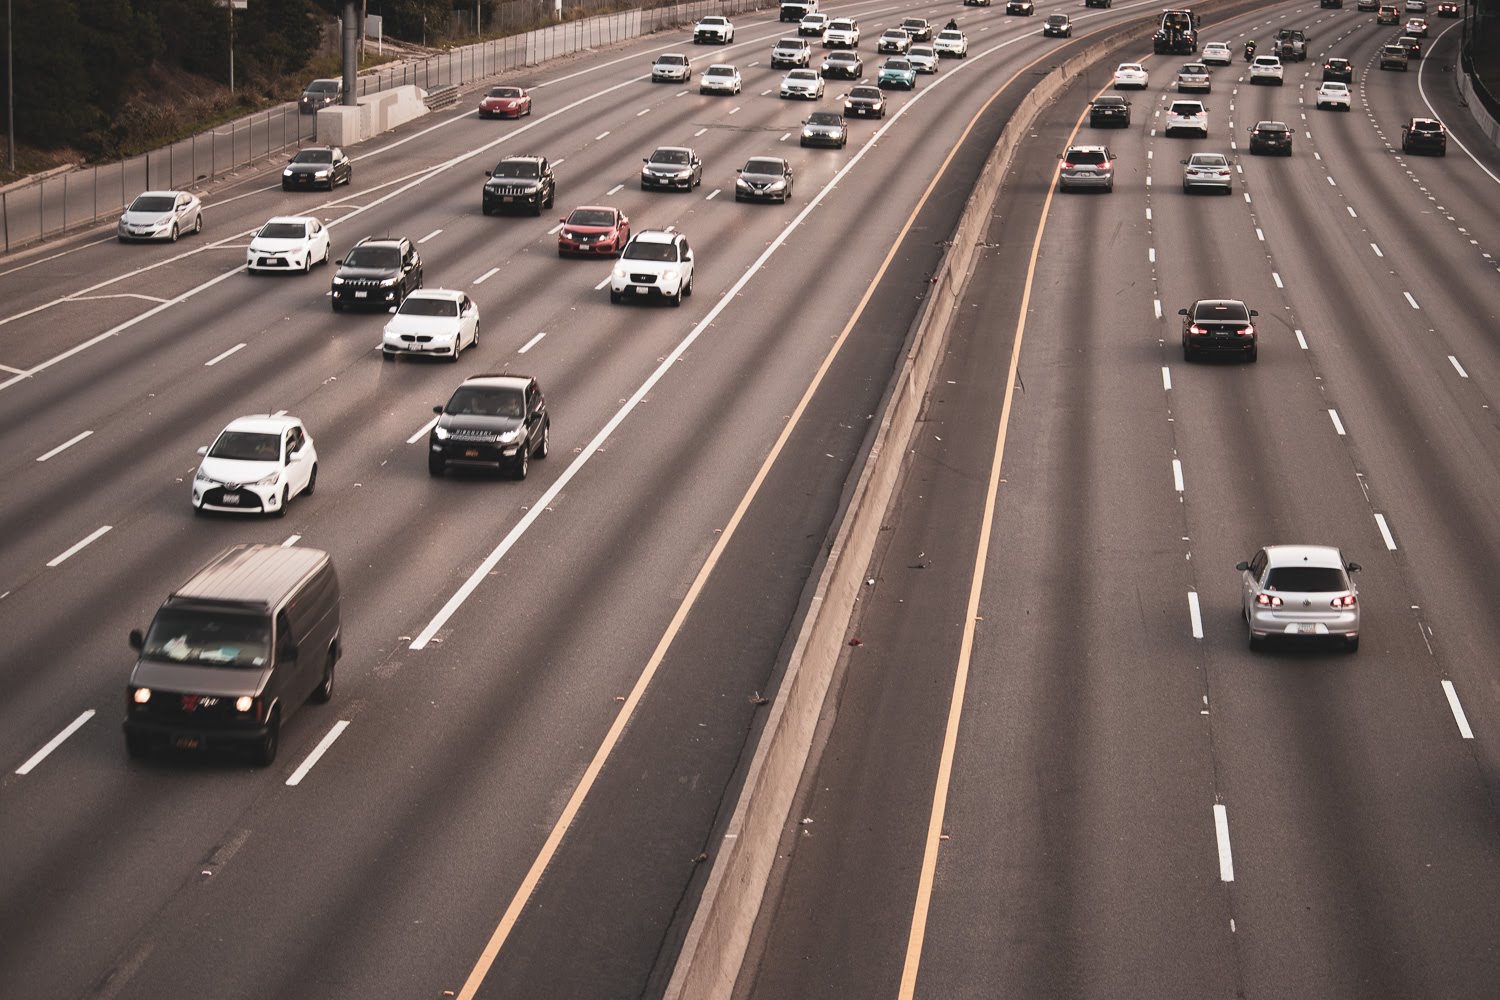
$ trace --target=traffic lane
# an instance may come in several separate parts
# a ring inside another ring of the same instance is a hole
[[[1500,175],[1500,150],[1480,129],[1478,124],[1465,106],[1454,76],[1460,40],[1460,30],[1439,20],[1435,23],[1445,27],[1435,32],[1428,44],[1418,74],[1418,91],[1426,116],[1439,118],[1448,128],[1451,142],[1462,145],[1463,149],[1456,149],[1452,155],[1463,153],[1474,158],[1491,174]],[[1458,189],[1454,194],[1468,193],[1463,189]]]

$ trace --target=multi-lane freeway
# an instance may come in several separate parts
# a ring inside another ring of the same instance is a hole
[[[1135,24],[1118,58],[1142,56],[1153,3],[1037,5],[1074,16],[1074,40],[1042,39],[1039,19],[951,3],[839,3],[861,21],[867,75],[877,34],[910,15],[960,20],[971,51],[892,99],[886,119],[852,122],[846,150],[797,147],[809,103],[777,100],[774,12],[737,18],[733,46],[698,48],[674,33],[536,69],[532,118],[478,121],[471,100],[354,149],[357,183],[329,194],[283,194],[273,169],[204,191],[206,231],[171,245],[117,245],[111,229],[0,263],[0,627],[6,636],[0,672],[0,995],[7,997],[653,996],[663,989],[817,565],[939,257],[982,161],[1026,84],[1099,31]],[[1306,26],[1315,54],[1278,88],[1247,88],[1241,63],[1214,71],[1209,140],[1165,139],[1154,126],[1172,74],[1159,56],[1131,129],[1106,134],[1119,166],[1113,194],[1051,195],[1057,152],[1097,135],[1074,126],[1113,65],[1082,78],[1039,122],[1010,173],[863,605],[845,681],[740,992],[756,996],[1019,995],[1488,996],[1499,964],[1494,731],[1494,413],[1498,157],[1473,139],[1437,72],[1377,73],[1373,17],[1290,2],[1208,24],[1211,41]],[[345,650],[333,701],[294,716],[272,767],[220,755],[127,760],[119,728],[131,655],[124,636],[211,555],[237,541],[309,545],[331,552],[343,583]],[[244,244],[264,219],[296,210],[325,220],[337,255],[365,235],[406,235],[424,258],[427,285],[465,290],[481,308],[482,341],[454,364],[380,361],[381,315],[332,314],[327,269],[280,278],[244,274]],[[1336,543],[1362,563],[1363,647],[1354,655],[1246,652],[1233,564],[1282,539]],[[540,378],[552,416],[551,454],[524,480],[426,474],[426,426],[461,378],[498,370]],[[318,446],[318,489],[275,520],[194,517],[188,498],[197,453],[234,416],[283,410],[304,419]],[[574,204],[616,204],[639,229],[675,226],[693,241],[697,292],[680,308],[609,304],[608,262],[557,259],[555,219]],[[1257,364],[1182,364],[1176,308],[1215,294],[1246,299],[1261,313]],[[481,215],[482,174],[502,155],[546,154],[558,173],[558,210],[540,218]],[[652,57],[667,50],[740,66],[744,93],[720,98],[646,79]],[[659,144],[694,145],[706,163],[703,187],[685,194],[640,191],[639,160]],[[1399,156],[1399,125],[1430,101],[1479,160]],[[787,206],[734,203],[735,168],[757,153],[790,159],[797,191]],[[1230,153],[1239,168],[1232,197],[1181,196],[1178,159],[1199,148]],[[1325,50],[1356,58],[1355,111],[1316,113],[1309,100]],[[1266,116],[1298,124],[1291,159],[1244,156],[1245,128]],[[1451,32],[1428,59],[1452,62]]]

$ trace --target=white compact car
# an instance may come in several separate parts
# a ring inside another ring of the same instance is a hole
[[[933,44],[914,44],[910,49],[907,55],[908,60],[919,74],[933,74],[937,72],[938,55]]]
[[[1113,85],[1115,89],[1125,89],[1129,88],[1146,89],[1149,82],[1149,74],[1141,63],[1121,63],[1113,75]]]
[[[1230,65],[1233,61],[1233,53],[1228,43],[1224,42],[1213,42],[1205,45],[1201,54],[1201,61],[1206,64],[1215,65]]]
[[[665,298],[674,306],[680,306],[684,297],[693,293],[693,254],[684,235],[671,230],[643,230],[633,236],[613,270],[610,281],[610,301],[618,304],[630,299]]]
[[[691,78],[692,72],[688,59],[685,55],[678,53],[665,53],[658,56],[652,65],[651,74],[651,82],[686,82]]]
[[[701,76],[699,90],[701,94],[739,94],[743,85],[741,75],[735,66],[727,64],[716,64],[708,67]]]
[[[956,29],[945,29],[938,34],[933,43],[934,49],[939,57],[945,57],[966,58],[968,48],[966,36],[960,31]]]
[[[273,217],[252,238],[247,249],[246,269],[248,273],[294,271],[307,274],[313,265],[328,263],[331,252],[331,243],[328,231],[317,218],[303,216]]]
[[[829,48],[857,48],[860,40],[860,31],[855,20],[851,18],[837,18],[830,22],[825,29],[823,36],[824,45]]]
[[[292,496],[314,493],[317,475],[317,455],[312,440],[301,420],[293,416],[253,415],[234,419],[208,447],[197,449],[203,458],[193,479],[191,497],[194,511],[250,512],[283,515]]]
[[[189,192],[175,191],[147,191],[137,196],[124,211],[117,224],[117,236],[120,243],[141,240],[164,240],[175,243],[182,233],[200,233],[203,225],[202,206],[199,197]]]
[[[476,346],[479,338],[479,312],[476,304],[463,292],[441,289],[418,289],[408,294],[386,325],[383,336],[382,358],[389,361],[400,354],[442,356],[455,363],[464,347]]]
[[[1345,111],[1351,110],[1351,95],[1348,84],[1335,81],[1325,81],[1321,85],[1316,95],[1316,108],[1321,109],[1326,107],[1339,108]]]
[[[1230,164],[1226,156],[1218,153],[1194,153],[1189,159],[1181,161],[1185,166],[1183,181],[1183,192],[1188,193],[1199,188],[1208,188],[1232,193],[1233,177]]]
[[[1269,83],[1279,86],[1283,85],[1283,67],[1279,57],[1271,56],[1256,56],[1250,65],[1250,84]]]
[[[795,69],[787,73],[780,86],[779,97],[783,99],[793,98],[819,100],[824,96],[825,84],[819,72],[811,69]]]
[[[1164,133],[1168,138],[1178,133],[1191,133],[1207,139],[1209,132],[1207,109],[1200,100],[1174,100],[1168,107],[1165,117]]]
[[[1349,575],[1360,570],[1359,564],[1346,561],[1338,548],[1321,545],[1270,545],[1260,549],[1250,561],[1238,563],[1242,587],[1242,614],[1248,629],[1248,646],[1254,651],[1271,637],[1341,638],[1346,649],[1352,652],[1358,649],[1361,619],[1356,587]]]

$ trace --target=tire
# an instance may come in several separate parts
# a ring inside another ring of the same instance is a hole
[[[279,519],[285,517],[290,498],[289,487],[284,485],[282,493],[281,502],[274,516]]]
[[[690,297],[693,295],[694,289],[694,280],[692,276],[690,276],[685,287],[684,292],[685,296]]]
[[[335,684],[335,678],[336,662],[334,653],[331,649],[328,654],[323,676],[319,684],[311,694],[310,700],[319,704],[326,704],[331,700]]]
[[[529,444],[519,449],[513,470],[513,477],[518,481],[523,481],[527,478],[529,471],[529,462],[531,449]]]
[[[312,469],[309,480],[303,491],[303,495],[310,496],[314,495],[318,469],[316,462]]]
[[[622,294],[611,289],[610,294],[610,300],[612,304],[620,304],[622,301]]]
[[[1191,346],[1184,344],[1183,347],[1183,355],[1185,363],[1193,363],[1196,359],[1197,355]]]
[[[129,758],[139,760],[149,757],[152,749],[150,741],[141,734],[133,733],[125,733],[125,740],[126,750]]]
[[[1359,637],[1356,636],[1351,638],[1346,638],[1345,643],[1345,648],[1348,653],[1354,653],[1358,651],[1359,647]]]
[[[313,263],[310,252],[304,261],[304,265],[301,273],[306,274],[310,273],[313,265]]]
[[[195,218],[194,234],[199,234],[202,232],[203,224],[203,216],[201,210]]]
[[[671,305],[675,308],[681,307],[683,300],[683,290],[680,286],[675,295],[669,300]]]
[[[1184,181],[1183,188],[1183,193],[1186,195],[1190,193],[1190,189],[1188,184]]]
[[[266,735],[255,749],[254,760],[257,766],[266,767],[274,763],[279,747],[279,734],[280,718],[279,707],[272,711]]]
[[[535,453],[535,457],[539,459],[546,459],[550,453],[550,419],[544,423],[544,428],[541,441]]]
[[[344,305],[335,299],[331,301],[332,312],[340,313],[344,310]]]
[[[445,472],[445,463],[441,458],[437,457],[429,456],[428,461],[428,469],[430,477],[441,478]]]
[[[1254,363],[1257,361],[1258,353],[1258,346],[1254,346],[1247,349],[1245,353],[1245,359],[1247,363]]]
[[[482,213],[485,217],[491,215],[491,210],[490,206],[486,203],[482,203]]]
[[[346,186],[352,186],[352,166],[346,175],[344,182]]]
[[[178,226],[174,223],[170,231],[169,242],[176,243],[179,238],[179,231]]]

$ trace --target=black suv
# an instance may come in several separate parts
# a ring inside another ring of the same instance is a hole
[[[555,180],[550,163],[545,157],[529,155],[507,156],[499,162],[493,170],[485,172],[487,179],[482,192],[482,210],[485,215],[509,209],[526,209],[539,216],[544,208],[551,209],[555,198]]]
[[[441,477],[450,466],[492,470],[509,469],[517,479],[526,479],[531,458],[545,459],[549,454],[550,420],[543,395],[535,377],[500,373],[471,376],[460,385],[446,404],[433,407],[439,416],[429,436],[428,470],[431,476]]]
[[[1322,69],[1322,81],[1328,81],[1352,83],[1353,68],[1350,59],[1334,57],[1327,60]]]
[[[1090,127],[1097,128],[1108,126],[1129,127],[1131,118],[1131,102],[1122,96],[1114,95],[1105,95],[1097,98],[1090,104]]]
[[[1435,119],[1414,117],[1402,128],[1402,149],[1404,153],[1432,152],[1440,156],[1446,156],[1446,130],[1442,123]]]
[[[1191,308],[1178,310],[1182,317],[1182,344],[1185,361],[1192,361],[1204,354],[1235,354],[1250,362],[1256,362],[1258,350],[1257,336],[1252,320],[1259,312],[1247,308],[1243,301],[1211,299],[1196,301]]]
[[[423,264],[411,241],[405,238],[383,238],[367,237],[354,245],[343,259],[337,261],[338,269],[332,280],[332,310],[338,313],[348,307],[372,307],[384,310],[402,304],[407,294],[423,285]]]
[[[1277,121],[1260,121],[1250,128],[1249,152],[1253,155],[1264,153],[1277,153],[1288,156],[1292,155],[1293,141],[1293,131],[1286,123]]]

